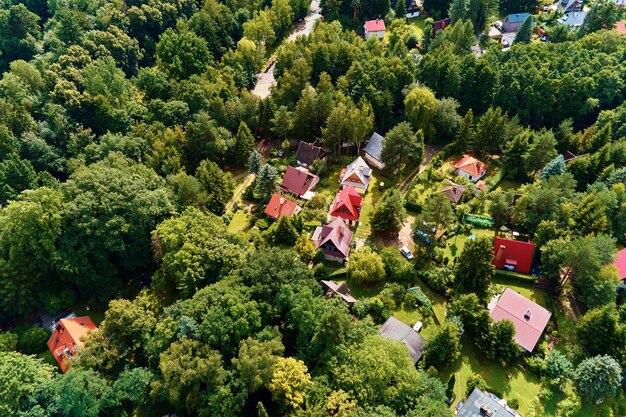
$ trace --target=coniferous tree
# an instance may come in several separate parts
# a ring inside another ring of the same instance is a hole
[[[449,10],[449,16],[451,20],[451,23],[456,23],[457,21],[466,19],[468,13],[469,7],[468,0],[453,0]]]
[[[257,176],[256,183],[255,192],[261,200],[267,201],[276,190],[276,183],[278,174],[276,168],[268,164],[264,164],[260,169]]]
[[[262,160],[261,156],[259,152],[255,150],[253,150],[250,154],[248,161],[248,169],[250,173],[257,175],[262,165]]]
[[[482,298],[486,296],[490,281],[494,274],[494,267],[491,262],[493,257],[493,250],[491,241],[486,238],[481,238],[476,240],[469,240],[466,244],[459,258],[455,275],[456,280],[459,287],[463,292],[473,292]]]
[[[397,2],[394,10],[396,18],[405,18],[407,13],[406,1],[404,0],[397,0]]]
[[[529,15],[524,21],[518,30],[515,39],[514,44],[527,44],[531,42],[533,18]]]
[[[234,160],[238,165],[242,165],[246,163],[248,156],[254,149],[255,142],[254,137],[251,132],[247,124],[243,121],[241,121],[237,132],[235,136],[235,143],[233,148]]]
[[[549,161],[543,169],[540,175],[540,179],[544,180],[552,176],[564,174],[566,168],[563,155],[558,155],[558,156]]]

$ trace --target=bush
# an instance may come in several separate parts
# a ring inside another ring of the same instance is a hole
[[[58,294],[54,294],[50,292],[43,292],[40,297],[40,301],[42,306],[47,312],[52,313],[56,313],[70,308],[75,302],[75,296],[73,292],[69,289],[65,289]]]
[[[48,330],[41,327],[35,327],[27,330],[20,338],[18,344],[18,350],[25,354],[37,354],[42,352],[46,350],[47,346],[47,342],[50,336],[50,334]]]
[[[258,229],[263,231],[268,229],[269,228],[269,224],[267,220],[265,219],[260,219],[256,221],[255,225]]]
[[[466,397],[470,395],[472,391],[476,388],[480,390],[487,391],[491,390],[481,375],[477,374],[473,374],[467,379],[466,390]]]
[[[417,303],[418,306],[428,310],[432,309],[432,303],[431,301],[425,293],[418,287],[414,287],[409,290],[409,291],[413,293],[415,295]]]
[[[512,408],[517,410],[519,407],[519,401],[517,398],[513,398],[509,400],[508,401],[508,405]]]
[[[18,343],[18,336],[12,333],[8,332],[0,332],[0,352],[8,352],[15,351]]]

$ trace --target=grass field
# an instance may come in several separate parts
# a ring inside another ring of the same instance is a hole
[[[244,210],[238,210],[233,216],[228,226],[228,231],[232,233],[237,233],[245,230],[247,223],[247,216]]]
[[[359,223],[360,223],[355,232],[355,237],[359,238],[366,239],[371,235],[371,217],[373,213],[375,204],[381,196],[382,192],[378,186],[379,180],[376,174],[372,174],[368,190],[365,196],[361,213],[359,219]]]

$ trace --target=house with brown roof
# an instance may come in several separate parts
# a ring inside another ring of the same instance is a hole
[[[328,298],[333,298],[338,297],[342,299],[351,307],[357,301],[354,297],[350,295],[350,291],[345,282],[340,284],[333,281],[328,281],[322,280],[321,283],[324,289],[325,297]]]
[[[422,357],[426,342],[414,329],[392,316],[379,328],[379,334],[384,337],[392,340],[401,342],[405,345],[414,364],[416,364]]]
[[[447,185],[441,188],[439,192],[445,195],[453,204],[457,204],[461,199],[466,189],[466,187],[455,183],[447,179]]]
[[[71,360],[79,355],[90,332],[98,329],[89,316],[83,317],[74,317],[61,319],[56,325],[52,335],[46,344],[52,353],[63,373],[68,371],[71,364]]]
[[[462,159],[457,162],[454,166],[456,175],[462,176],[474,183],[478,181],[486,174],[487,170],[487,165],[473,157],[468,155],[464,155]]]
[[[329,217],[332,220],[339,218],[343,219],[347,224],[353,226],[357,225],[363,202],[362,196],[356,191],[352,185],[349,185],[338,192],[331,206]]]
[[[313,233],[312,239],[316,248],[322,250],[326,259],[330,261],[344,262],[348,258],[350,251],[350,244],[352,237],[352,232],[345,223],[342,218],[338,217],[326,226],[318,226]]]
[[[372,171],[363,158],[359,156],[359,157],[341,171],[340,180],[342,187],[352,186],[358,193],[364,194],[367,190],[370,182]]]
[[[280,194],[274,193],[272,197],[266,207],[264,213],[269,217],[276,220],[285,215],[289,217],[296,215],[301,211],[301,207],[293,201],[286,198]]]
[[[298,165],[310,168],[314,161],[320,158],[322,152],[322,148],[307,142],[301,141],[299,144],[298,149],[296,155],[296,161]]]
[[[311,173],[304,167],[297,167],[297,168],[289,166],[286,171],[282,182],[279,184],[279,188],[283,191],[306,199],[310,199],[312,193],[312,189],[316,186],[319,181],[319,177]]]
[[[496,322],[503,320],[508,320],[512,322],[515,328],[515,334],[514,338],[517,344],[527,351],[532,352],[537,344],[550,319],[551,314],[548,310],[509,288],[507,288],[500,297],[495,305],[490,304],[490,316]]]

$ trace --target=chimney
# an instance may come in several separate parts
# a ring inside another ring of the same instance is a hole
[[[279,201],[280,205],[284,205],[285,204],[285,200],[282,196]]]
[[[526,320],[530,320],[531,316],[531,311],[529,307],[525,312],[524,317]]]
[[[502,257],[506,248],[506,246],[501,244],[496,255],[496,260],[498,260],[499,261]]]

